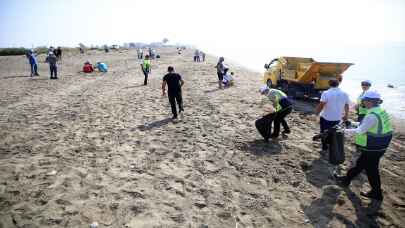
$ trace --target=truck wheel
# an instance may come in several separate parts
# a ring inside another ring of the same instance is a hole
[[[266,83],[268,87],[268,88],[272,88],[272,81],[270,79],[266,81],[268,82]]]

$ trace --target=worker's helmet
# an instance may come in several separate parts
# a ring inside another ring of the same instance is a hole
[[[262,85],[259,90],[260,93],[263,94],[265,94],[268,90],[269,92],[269,87],[266,85]]]

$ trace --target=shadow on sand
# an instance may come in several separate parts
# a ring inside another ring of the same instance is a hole
[[[139,85],[130,86],[126,87],[121,88],[123,89],[128,89],[132,88],[143,87],[144,85],[143,84],[139,84]]]
[[[266,156],[271,155],[278,154],[281,152],[282,148],[278,141],[277,140],[273,141],[266,142],[263,140],[253,140],[255,141],[247,142],[240,142],[237,146],[240,150],[249,152],[257,156]]]
[[[319,102],[318,100],[310,99],[292,99],[294,112],[295,111],[298,112],[305,114],[314,114],[315,109]]]
[[[167,118],[160,120],[149,123],[146,123],[143,125],[138,126],[138,129],[142,131],[149,130],[154,129],[152,128],[157,128],[169,124],[167,123],[173,122],[172,118]]]
[[[309,221],[314,227],[331,227],[330,223],[333,219],[337,219],[348,227],[380,227],[376,221],[376,218],[381,205],[380,203],[373,201],[365,208],[361,199],[349,188],[342,188],[336,185],[328,169],[330,166],[326,159],[321,157],[311,163],[305,172],[307,181],[316,187],[322,189],[322,194],[320,198],[313,200],[309,206],[301,205],[301,207]],[[343,215],[335,212],[336,203],[342,207],[345,203],[345,197],[342,195],[343,191],[351,203],[356,213],[356,221],[351,221]]]
[[[14,76],[8,76],[0,78],[1,79],[5,80],[6,79],[21,78],[31,78],[31,76],[23,75],[18,75]]]

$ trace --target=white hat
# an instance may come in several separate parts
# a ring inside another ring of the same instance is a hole
[[[376,91],[367,91],[362,97],[362,99],[377,99],[381,100],[381,95]]]
[[[361,82],[362,84],[365,83],[370,85],[371,87],[372,83],[371,80],[365,80]]]
[[[260,93],[264,93],[265,91],[269,90],[268,86],[266,85],[262,85],[259,90]]]

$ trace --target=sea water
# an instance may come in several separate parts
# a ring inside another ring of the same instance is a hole
[[[225,56],[225,62],[233,62],[258,72],[264,72],[264,64],[279,56],[312,57],[317,61],[332,62],[342,62],[355,63],[343,75],[343,81],[340,87],[349,94],[354,103],[361,92],[361,88],[360,84],[362,80],[371,80],[373,84],[371,88],[381,93],[383,101],[383,107],[396,118],[405,119],[405,44],[390,45],[363,46],[331,47],[274,47],[272,48],[260,47],[227,47],[205,48],[206,51],[217,56]],[[395,88],[388,88],[389,83]]]

